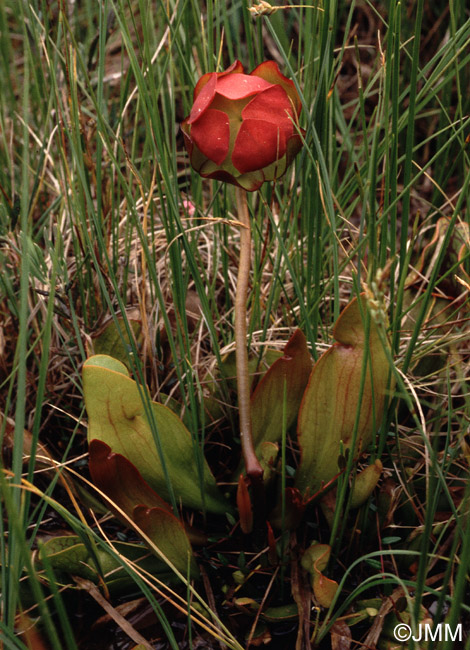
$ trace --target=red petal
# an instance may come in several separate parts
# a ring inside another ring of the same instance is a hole
[[[192,124],[191,129],[190,138],[197,147],[205,156],[219,165],[225,160],[229,149],[230,139],[230,131],[229,120],[226,114],[221,111],[213,109],[207,109],[202,114],[200,118]]]
[[[217,82],[217,73],[210,73],[202,77],[195,88],[194,96],[195,100],[191,110],[190,116],[186,120],[188,124],[191,124],[200,117],[210,104],[214,96]],[[205,79],[203,86],[199,87],[199,85]]]
[[[247,119],[243,121],[236,139],[234,149],[232,155],[232,162],[236,169],[243,174],[249,172],[260,170],[276,161],[284,155],[286,150],[286,137],[283,130],[274,124],[261,120]]]
[[[271,86],[263,92],[254,97],[245,107],[242,111],[242,117],[244,120],[248,118],[270,122],[278,126],[289,135],[293,132],[293,126],[291,118],[292,108],[288,97],[285,91],[279,86]]]
[[[239,60],[235,60],[235,62],[230,65],[225,71],[218,73],[217,72],[218,79],[219,78],[228,74],[239,73],[244,73],[244,69],[242,64]]]
[[[211,78],[214,73],[206,73],[197,82],[193,92],[193,103],[195,102],[198,96],[204,87],[208,82]]]
[[[280,72],[278,65],[273,61],[266,61],[257,66],[251,73],[251,75],[260,77],[272,84],[281,86],[286,92],[293,105],[295,113],[299,115],[302,107],[300,98],[294,83]]]
[[[235,73],[244,73],[244,67],[237,59],[227,70],[219,73],[206,73],[199,79],[194,89],[193,96],[193,108],[190,115],[195,119],[196,116],[192,115],[194,107],[194,105],[202,91],[210,80],[213,84],[214,74],[216,79],[218,79],[223,76]],[[209,92],[207,88],[205,93],[212,94],[209,100],[212,99],[213,93],[212,86]],[[204,111],[204,106],[201,107]],[[198,105],[197,109],[201,106]]]
[[[209,73],[204,74],[198,81],[194,89],[193,96],[193,102],[195,102],[200,93],[205,86],[214,74],[216,74],[217,79],[228,74],[239,73],[244,73],[244,69],[240,61],[236,60],[232,65],[224,71],[219,73]]]
[[[235,74],[223,77],[218,79],[217,83],[216,92],[229,99],[235,100],[244,98],[250,95],[264,90],[272,85],[263,79],[244,74]]]

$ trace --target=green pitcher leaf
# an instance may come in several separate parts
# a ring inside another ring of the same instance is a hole
[[[102,368],[123,374],[124,376],[129,377],[129,372],[125,364],[121,362],[117,359],[109,355],[101,354],[92,356],[84,363],[84,368],[88,365],[96,366]]]
[[[258,356],[249,356],[248,365],[248,369],[250,377],[250,390],[252,390],[256,385],[260,370],[268,368],[278,360],[282,355],[282,351],[267,348],[263,353],[261,363]],[[236,391],[237,387],[236,378],[236,353],[233,351],[225,355],[220,366],[221,375],[226,379],[230,388]]]
[[[380,479],[383,469],[382,463],[378,458],[372,464],[367,467],[355,477],[352,489],[350,504],[351,508],[358,508],[364,504],[370,496],[377,485]]]
[[[40,544],[39,565],[45,556],[49,564],[56,571],[64,574],[80,576],[97,584],[101,581],[100,574],[86,546],[78,535],[65,535],[51,538]],[[139,544],[114,541],[112,546],[119,554],[140,568],[153,574],[166,581],[173,579],[174,574],[165,563],[149,552],[147,547]],[[114,594],[125,592],[135,583],[123,565],[113,556],[100,548],[96,548],[96,555],[99,565],[99,569],[109,590]]]
[[[99,332],[93,335],[92,340],[92,345],[95,355],[108,355],[120,361],[128,366],[129,355],[132,354],[132,347],[130,338],[125,326],[123,318],[119,317],[117,321],[113,320],[109,321]],[[133,319],[129,319],[128,324],[134,338],[136,349],[140,347],[142,336],[142,329],[141,322]]]
[[[266,484],[272,480],[276,475],[275,463],[279,452],[279,445],[276,443],[263,441],[260,445],[258,455],[263,471],[263,480]]]
[[[264,442],[276,442],[280,440],[282,435],[283,420],[285,416],[287,430],[293,425],[296,419],[301,401],[312,369],[312,363],[305,337],[300,330],[296,330],[285,346],[283,356],[276,360],[266,373],[258,385],[251,398],[252,422],[252,432],[254,444],[259,457],[260,453],[260,445]]]
[[[160,456],[155,443],[143,400],[146,389],[131,379],[125,366],[117,360],[105,355],[96,355],[86,361],[83,368],[83,388],[88,420],[88,440],[98,439],[110,446],[112,451],[121,454],[134,465],[148,484],[165,500],[171,500]],[[147,400],[152,412],[165,464],[176,498],[186,505],[198,509],[205,508],[211,512],[224,513],[228,510],[225,500],[218,488],[207,463],[203,461],[202,478],[198,472],[194,446],[190,433],[178,417],[166,406]]]
[[[263,611],[262,610],[261,617],[268,622],[275,622],[292,621],[298,619],[298,606],[294,603],[285,604],[285,605],[269,607]]]
[[[99,571],[88,549],[78,536],[74,535],[62,536],[54,537],[41,544],[41,555],[45,555],[54,569],[63,573],[77,575],[97,583],[99,579]],[[109,567],[107,565],[109,556],[105,553],[101,554],[97,553],[97,557],[100,565],[100,569],[104,575]]]
[[[298,424],[298,437],[301,454],[301,460],[296,475],[296,485],[302,494],[308,491],[313,494],[338,473],[338,458],[341,449],[351,448],[356,417],[359,408],[359,421],[354,454],[358,453],[370,443],[382,420],[386,394],[390,389],[390,371],[388,361],[375,324],[371,318],[369,336],[367,342],[363,318],[367,309],[365,296],[361,296],[362,310],[357,299],[353,300],[341,314],[334,329],[334,337],[338,342],[322,355],[314,366],[300,408]],[[364,360],[366,352],[368,356],[362,402],[359,402]]]
[[[185,531],[179,519],[166,510],[156,507],[149,508],[144,505],[139,505],[134,509],[133,518],[136,524],[153,542],[164,556],[185,576],[189,573],[190,577],[197,578],[199,571],[193,555],[190,543]]]

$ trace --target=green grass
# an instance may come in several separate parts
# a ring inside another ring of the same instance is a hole
[[[469,521],[468,516],[468,360],[470,248],[468,238],[470,88],[470,17],[466,3],[324,2],[310,2],[254,20],[246,2],[109,0],[73,2],[0,2],[0,431],[3,440],[0,637],[5,648],[34,647],[23,626],[38,634],[34,648],[87,648],[91,642],[74,618],[74,603],[91,610],[89,626],[104,613],[84,590],[37,558],[41,540],[67,531],[123,561],[95,524],[103,521],[106,536],[130,535],[123,525],[109,523],[103,507],[76,475],[86,477],[86,418],[82,398],[81,367],[107,321],[121,319],[132,343],[128,360],[134,375],[158,401],[172,397],[179,403],[194,443],[195,464],[206,454],[219,481],[228,482],[218,445],[240,454],[233,392],[219,374],[225,354],[233,350],[234,295],[239,247],[233,187],[201,179],[190,169],[178,125],[190,110],[193,88],[201,73],[223,69],[238,57],[249,70],[265,59],[275,59],[301,92],[305,146],[284,178],[249,197],[253,228],[252,285],[248,304],[251,353],[259,358],[266,347],[281,349],[297,326],[305,332],[314,359],[332,343],[331,327],[348,300],[365,288],[386,304],[397,389],[369,457],[380,457],[385,469],[380,486],[362,509],[353,513],[348,506],[348,480],[341,482],[333,537],[315,508],[298,546],[316,536],[333,547],[327,574],[343,587],[331,608],[311,613],[312,647],[329,647],[331,629],[368,598],[379,604],[400,587],[415,626],[423,606],[453,626],[468,620]],[[206,582],[173,585],[185,603],[198,598],[217,607],[219,633],[228,648],[244,647],[255,617],[233,604],[238,594],[279,604],[293,601],[288,564],[250,591],[249,582],[235,593],[234,570],[257,576],[257,553],[235,537],[232,545],[195,550],[209,575]],[[127,567],[134,584],[119,596],[125,600],[143,598],[136,607],[154,614],[154,625],[141,633],[152,643],[164,638],[168,647],[195,647],[199,637],[216,638],[190,620],[196,615],[187,603],[185,616],[170,606],[171,592],[155,592],[155,580]],[[220,420],[213,424],[201,405],[214,378],[219,385]],[[354,641],[366,638],[374,618],[350,627]],[[229,535],[227,521],[207,521],[210,534]],[[40,462],[45,447],[59,464],[51,475]],[[450,219],[437,245],[429,246],[441,217]],[[67,468],[74,469],[72,500],[59,477],[71,481]],[[130,335],[133,319],[141,326],[137,341]],[[461,232],[460,260],[453,252]],[[420,274],[410,286],[410,275],[417,267]],[[286,480],[285,447],[281,473]],[[112,647],[111,636],[101,647]]]

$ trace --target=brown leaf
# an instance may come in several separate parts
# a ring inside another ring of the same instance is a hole
[[[292,595],[297,606],[299,622],[295,650],[311,650],[310,635],[310,626],[311,596],[310,591],[304,582],[297,558],[294,558],[291,564],[291,585]],[[293,541],[296,539],[293,534]]]
[[[17,638],[20,640],[24,640],[29,650],[48,650],[49,646],[45,642],[41,634],[37,622],[25,614],[20,614],[16,626]]]
[[[333,625],[331,629],[331,650],[349,650],[351,646],[352,640],[352,636],[351,631],[349,627],[345,621],[337,620]]]

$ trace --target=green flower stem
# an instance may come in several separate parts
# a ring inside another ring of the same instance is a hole
[[[264,515],[264,495],[263,470],[255,452],[252,436],[250,398],[250,390],[247,343],[247,312],[246,308],[251,258],[251,230],[246,191],[237,187],[236,194],[238,217],[241,224],[240,233],[240,255],[235,304],[235,326],[236,360],[240,434],[242,449],[246,472],[251,484],[255,519]]]

